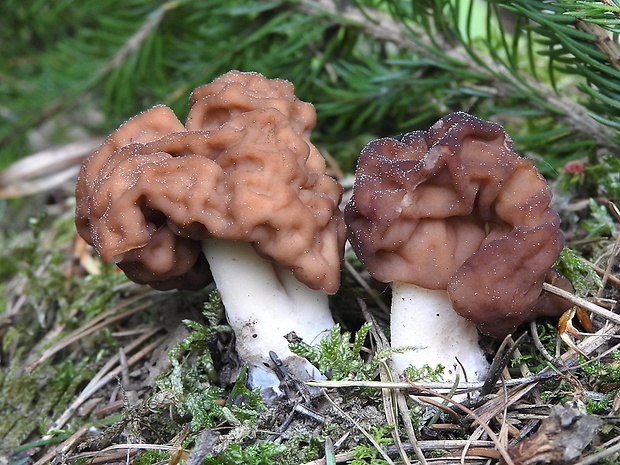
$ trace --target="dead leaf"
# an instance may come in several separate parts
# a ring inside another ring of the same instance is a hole
[[[562,314],[558,322],[558,330],[560,337],[569,347],[582,356],[587,359],[589,358],[586,354],[581,351],[573,341],[571,337],[575,337],[581,339],[579,332],[574,326],[572,322],[573,317],[577,314],[579,322],[584,322],[591,327],[591,322],[586,312],[582,309],[580,307],[574,306]]]

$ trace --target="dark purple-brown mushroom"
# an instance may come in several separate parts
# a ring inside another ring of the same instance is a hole
[[[301,378],[317,375],[313,367],[290,352],[284,336],[291,331],[310,342],[334,325],[326,296],[338,290],[344,239],[344,221],[338,207],[343,188],[325,173],[325,162],[308,138],[315,120],[314,107],[294,97],[291,83],[267,79],[259,74],[232,72],[195,91],[186,127],[180,123],[169,108],[159,105],[131,119],[113,133],[83,164],[76,191],[77,205],[76,222],[80,235],[95,248],[104,260],[116,262],[131,279],[161,289],[203,287],[213,275],[225,306],[228,320],[235,333],[240,357],[249,364],[251,385],[276,388],[279,380],[265,365],[271,365],[269,351],[275,351],[293,374]]]
[[[564,244],[558,215],[550,209],[551,191],[531,161],[520,157],[513,151],[511,139],[499,125],[458,112],[442,118],[427,131],[410,132],[400,140],[386,138],[373,141],[362,151],[357,168],[353,195],[345,210],[349,238],[360,259],[373,277],[380,281],[393,283],[391,330],[393,346],[420,346],[419,350],[394,355],[399,367],[443,364],[447,370],[446,379],[453,379],[462,369],[469,380],[482,380],[489,366],[478,344],[477,328],[486,335],[501,337],[512,332],[522,323],[540,314],[559,315],[564,309],[541,297],[543,283]]]

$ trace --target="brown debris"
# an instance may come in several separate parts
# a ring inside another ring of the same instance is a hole
[[[509,448],[508,452],[515,465],[527,465],[539,462],[548,463],[552,462],[561,463],[567,463],[580,456],[582,451],[592,440],[602,424],[602,420],[598,416],[586,414],[576,407],[556,405],[552,407],[549,417],[544,420],[536,434]]]

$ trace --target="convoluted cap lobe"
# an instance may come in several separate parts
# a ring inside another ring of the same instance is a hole
[[[248,72],[230,71],[211,82],[195,89],[190,97],[190,105],[191,109],[186,124],[188,130],[210,130],[215,129],[235,117],[253,110],[271,108],[276,109],[288,119],[291,126],[297,133],[308,139],[316,123],[316,113],[313,106],[296,98],[293,84],[288,81],[280,79],[268,79],[258,73]]]
[[[544,278],[563,247],[563,236],[559,230],[559,216],[549,208],[552,194],[546,182],[531,163],[513,152],[511,140],[501,126],[458,112],[444,117],[428,130],[408,133],[402,140],[382,139],[372,142],[363,150],[358,163],[353,197],[345,209],[349,240],[373,277],[383,282],[400,281],[431,289],[447,289],[456,312],[476,323],[483,332],[496,336],[505,335],[532,316],[542,290]]]
[[[200,240],[211,237],[250,242],[259,254],[292,271],[299,280],[312,288],[333,294],[339,286],[339,268],[344,240],[344,223],[338,207],[343,188],[325,173],[325,162],[311,158],[316,150],[299,129],[278,108],[266,107],[230,114],[228,121],[210,126],[209,130],[187,131],[179,121],[169,118],[171,112],[164,107],[156,107],[133,118],[111,135],[101,148],[84,163],[76,191],[78,202],[76,221],[79,233],[96,248],[103,259],[117,262],[130,278],[162,289],[175,287],[198,288],[210,280],[207,263],[201,251]],[[157,125],[157,131],[144,131],[155,121],[166,120],[168,125]],[[266,80],[262,76],[251,73],[257,79]]]

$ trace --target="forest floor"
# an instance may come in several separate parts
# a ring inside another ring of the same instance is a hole
[[[447,392],[452,386],[439,384],[431,369],[410,382],[400,379],[385,356],[390,291],[365,276],[352,252],[346,253],[341,290],[329,300],[340,327],[327,338],[322,354],[349,372],[339,381],[328,381],[312,387],[288,378],[286,394],[276,402],[265,404],[259,395],[243,386],[243,367],[234,351],[234,342],[213,286],[199,292],[157,292],[130,282],[112,265],[103,263],[77,235],[73,222],[74,203],[71,181],[44,193],[5,202],[0,269],[4,310],[0,315],[0,464],[91,463],[178,464],[390,464],[394,463],[465,464],[502,463],[520,465],[539,463],[611,464],[620,462],[620,323],[609,316],[616,309],[619,280],[614,277],[618,230],[583,241],[578,222],[569,219],[588,207],[587,199],[556,203],[566,222],[568,243],[592,262],[590,268],[606,285],[600,291],[595,278],[585,282],[591,289],[580,289],[593,325],[587,335],[577,318],[568,315],[559,331],[556,321],[540,321],[523,327],[503,341],[484,338],[480,341],[493,363],[492,377],[485,386],[474,386],[469,400],[438,402],[436,391]],[[374,362],[370,376],[361,367]]]

